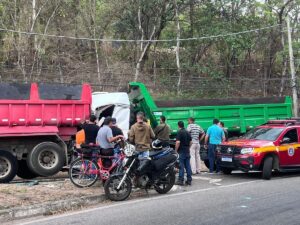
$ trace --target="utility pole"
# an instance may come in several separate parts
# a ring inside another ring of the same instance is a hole
[[[290,65],[291,79],[292,94],[293,100],[293,109],[294,117],[298,117],[298,99],[297,88],[297,84],[295,75],[295,71],[294,58],[292,44],[291,32],[289,15],[287,13],[286,19],[287,27],[288,41]]]

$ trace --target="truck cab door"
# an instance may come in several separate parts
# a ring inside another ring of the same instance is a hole
[[[300,150],[299,131],[297,128],[293,128],[288,130],[281,136],[279,149],[280,165],[280,166],[285,167],[293,167],[299,165],[300,165]]]

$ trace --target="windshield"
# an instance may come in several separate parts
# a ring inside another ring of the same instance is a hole
[[[283,130],[283,128],[256,128],[246,133],[243,137],[243,139],[249,139],[260,140],[275,141],[281,133]]]

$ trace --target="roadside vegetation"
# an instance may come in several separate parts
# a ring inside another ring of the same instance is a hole
[[[298,74],[300,62],[299,41],[300,0],[271,0],[261,1],[243,0],[239,1],[233,0],[210,1],[204,0],[114,0],[93,0],[89,1],[77,0],[29,0],[3,0],[0,4],[0,81],[29,82],[33,81],[44,82],[76,83],[89,82],[94,85],[95,90],[116,91],[126,90],[128,81],[143,81],[158,98],[169,99],[180,96],[181,98],[200,97],[278,96],[290,94],[290,77],[285,18],[288,12],[291,18],[292,35],[296,68]]]

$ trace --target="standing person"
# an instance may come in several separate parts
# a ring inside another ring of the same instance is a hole
[[[168,124],[166,124],[166,120],[165,116],[161,116],[160,119],[160,123],[154,130],[155,135],[157,139],[158,139],[163,142],[162,143],[163,147],[169,146],[169,142],[170,138],[171,130]]]
[[[96,125],[96,121],[97,119],[95,115],[91,115],[89,119],[86,123],[82,125],[83,131],[84,129],[85,140],[85,144],[95,144],[96,142],[96,138],[99,130],[99,126]]]
[[[137,122],[133,125],[132,126],[129,132],[128,138],[131,143],[135,144],[136,149],[139,153],[140,151],[139,159],[148,159],[149,157],[149,152],[151,148],[151,142],[155,137],[155,135],[151,127],[145,122],[144,121],[144,115],[142,112],[138,112],[140,113],[137,113],[136,118]]]
[[[117,126],[117,122],[116,118],[111,118],[112,122],[111,129],[112,129],[112,133],[114,137],[120,135],[124,136],[123,131]]]
[[[176,184],[181,186],[184,185],[184,171],[186,170],[187,175],[187,179],[186,183],[187,185],[191,185],[192,179],[192,173],[190,163],[190,154],[189,149],[191,144],[191,140],[192,140],[190,135],[184,127],[184,122],[179,120],[178,124],[178,128],[179,128],[176,139],[175,149],[178,153],[179,155],[180,167],[178,180]]]
[[[103,125],[99,130],[97,136],[97,142],[100,146],[101,148],[106,150],[110,150],[113,152],[114,145],[116,144],[112,143],[118,140],[118,139],[123,138],[123,135],[118,135],[114,137],[112,131],[111,126],[112,128],[112,118],[108,117],[104,119]]]
[[[228,132],[226,128],[225,130],[225,126],[224,122],[220,121],[219,124],[219,126],[223,129],[225,137],[225,141],[228,141]]]
[[[217,145],[221,144],[221,142],[225,140],[225,137],[223,129],[218,126],[219,121],[218,119],[214,119],[213,121],[213,125],[208,128],[207,133],[205,139],[205,145],[206,147],[208,143],[208,148],[209,168],[210,173],[213,173],[214,169],[214,165],[216,160],[216,151]],[[216,162],[216,173],[218,173],[220,169],[219,166],[219,162]]]
[[[204,131],[199,125],[195,124],[195,119],[191,117],[188,120],[188,124],[187,130],[190,134],[192,139],[192,143],[190,148],[191,162],[191,169],[193,174],[200,174],[201,163],[200,156],[200,142],[204,139],[205,135],[205,133]]]
[[[117,122],[116,118],[111,118],[112,122],[111,126],[112,132],[113,137],[115,137],[119,135],[124,136],[123,131],[117,126]],[[120,148],[121,148],[119,143],[117,143],[114,147],[114,156],[115,158],[113,160],[115,163],[118,159],[118,157],[121,151],[120,152]]]

